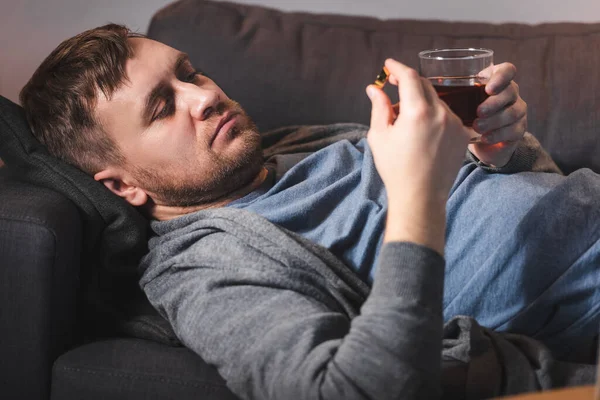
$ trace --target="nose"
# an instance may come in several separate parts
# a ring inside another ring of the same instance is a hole
[[[181,85],[180,90],[180,94],[181,98],[185,103],[189,110],[191,116],[195,119],[201,121],[208,119],[216,112],[217,106],[221,100],[218,91],[200,87],[193,84],[188,84],[186,85]]]

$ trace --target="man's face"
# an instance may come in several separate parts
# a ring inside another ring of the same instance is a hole
[[[101,94],[96,110],[96,115],[105,132],[115,140],[126,159],[126,165],[118,166],[122,173],[121,180],[146,192],[155,203],[160,205],[179,206],[197,205],[213,201],[249,183],[261,169],[262,159],[259,135],[253,123],[237,103],[229,99],[213,81],[204,76],[196,74],[185,54],[158,42],[141,38],[131,38],[135,56],[126,63],[127,78],[109,100]]]

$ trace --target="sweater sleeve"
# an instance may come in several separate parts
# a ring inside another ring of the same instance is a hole
[[[219,270],[206,261],[201,264],[187,257],[186,265],[175,265],[143,285],[150,300],[171,323],[182,342],[218,369],[232,391],[242,399],[434,399],[440,396],[440,386],[444,260],[437,252],[415,244],[400,242],[385,244],[381,251],[374,285],[358,316],[351,318],[337,307],[322,290],[322,281],[309,274],[287,272],[288,283],[273,275],[273,271],[281,268],[272,256],[266,257],[258,250],[227,239],[227,251],[232,254],[244,253],[245,268],[234,265]],[[225,242],[216,234],[215,245]]]
[[[466,157],[467,161],[474,163],[486,170],[493,173],[501,173],[508,174],[520,172],[550,172],[562,174],[561,170],[552,159],[550,155],[545,151],[539,142],[532,134],[527,132],[519,144],[508,163],[502,167],[491,167],[482,162],[472,153],[468,149]]]

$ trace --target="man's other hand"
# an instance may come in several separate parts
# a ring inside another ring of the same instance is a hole
[[[477,109],[477,118],[473,124],[473,129],[481,135],[482,143],[470,144],[468,149],[480,160],[486,164],[496,167],[501,167],[507,164],[527,129],[527,105],[519,95],[519,87],[513,80],[516,74],[516,67],[509,63],[504,63],[492,66],[483,71],[482,75],[488,75],[489,79],[486,85],[486,91],[489,96]]]

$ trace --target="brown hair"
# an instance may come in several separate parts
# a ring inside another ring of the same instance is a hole
[[[46,146],[51,154],[91,174],[98,172],[108,163],[122,165],[125,160],[118,146],[104,131],[96,119],[94,111],[100,91],[109,99],[126,77],[125,64],[133,55],[133,50],[127,38],[145,36],[131,32],[126,26],[110,24],[86,31],[62,42],[42,63],[20,93],[20,101],[25,110],[28,122],[36,138]]]

